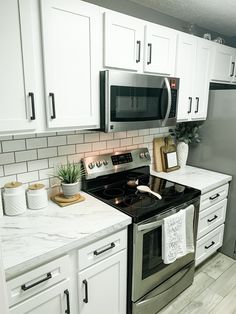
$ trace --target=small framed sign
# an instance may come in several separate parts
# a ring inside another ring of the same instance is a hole
[[[161,147],[162,159],[163,166],[163,170],[166,172],[168,172],[176,170],[180,168],[178,164],[176,148],[176,145],[171,142],[169,138],[165,138],[165,145]]]

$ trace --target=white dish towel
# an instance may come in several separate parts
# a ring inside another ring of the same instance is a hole
[[[194,252],[193,224],[194,214],[194,207],[195,206],[191,205],[177,213],[163,219],[162,232],[162,259],[165,264],[169,264],[173,262],[177,259],[187,254],[187,253]]]

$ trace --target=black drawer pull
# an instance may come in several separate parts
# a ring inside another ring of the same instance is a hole
[[[188,109],[187,113],[191,113],[192,107],[192,97],[187,98],[189,99],[189,111]]]
[[[52,112],[51,119],[55,119],[56,117],[55,102],[55,97],[54,93],[49,93],[49,97],[51,97],[52,101]]]
[[[219,197],[221,195],[218,193],[215,195],[210,197],[210,198],[208,199],[213,200]]]
[[[214,245],[215,243],[213,240],[212,242],[209,246],[205,246],[205,249],[208,249]]]
[[[139,40],[137,41],[138,49],[138,58],[136,59],[136,63],[139,63],[141,60],[141,41]]]
[[[21,288],[24,292],[25,291],[34,287],[40,284],[41,283],[42,283],[52,278],[52,277],[51,273],[47,273],[46,277],[41,280],[38,281],[28,286],[27,287],[24,283],[21,287]]]
[[[199,97],[196,97],[196,101],[197,103],[195,113],[198,113],[199,109]]]
[[[28,93],[30,94],[28,94],[31,100],[32,115],[30,118],[31,120],[35,120],[36,119],[35,110],[35,104],[34,97],[34,93],[30,92]]]
[[[215,216],[211,219],[206,220],[209,222],[211,222],[218,218],[218,216],[217,215],[213,215]]]
[[[83,280],[83,284],[85,285],[85,298],[83,300],[84,303],[88,303],[88,284],[87,280]]]
[[[230,77],[233,77],[234,75],[235,66],[235,62],[232,62],[232,71]]]
[[[66,294],[66,299],[67,309],[65,311],[66,314],[70,314],[70,300],[69,291],[67,288],[64,292],[65,296]]]
[[[113,242],[112,242],[109,247],[106,248],[100,251],[95,250],[94,252],[94,256],[95,254],[96,256],[101,254],[115,247],[115,243]]]

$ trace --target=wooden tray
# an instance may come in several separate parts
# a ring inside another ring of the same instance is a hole
[[[78,194],[73,197],[69,198],[65,198],[63,193],[59,193],[54,196],[51,197],[51,200],[55,203],[61,207],[63,207],[78,203],[85,200],[85,197],[81,196],[83,195]]]

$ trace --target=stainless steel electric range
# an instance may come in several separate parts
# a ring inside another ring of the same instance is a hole
[[[181,185],[150,175],[150,169],[149,167],[151,159],[147,148],[141,148],[135,150],[91,157],[87,157],[82,160],[86,175],[83,184],[83,190],[95,197],[114,207],[132,217],[133,224],[129,226],[128,235],[128,247],[127,314],[155,314],[192,283],[194,274],[194,263],[195,253],[190,253],[178,259],[171,264],[164,264],[162,257],[162,226],[163,218],[167,217],[192,204],[193,204],[195,209],[193,232],[196,240],[197,225],[199,208],[199,199],[200,191],[186,186]],[[160,194],[162,198],[160,199],[149,193],[142,193],[136,187],[140,185],[148,186],[153,191]]]

